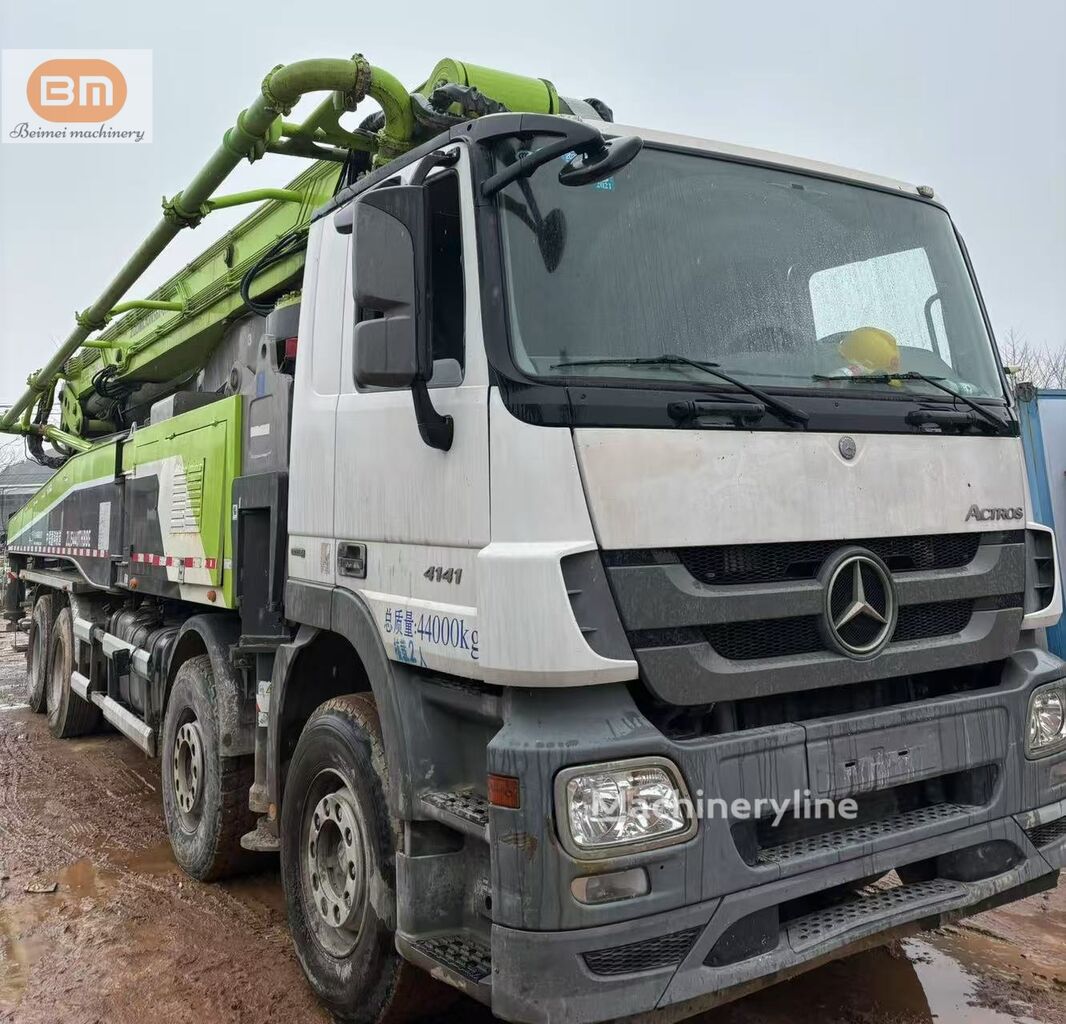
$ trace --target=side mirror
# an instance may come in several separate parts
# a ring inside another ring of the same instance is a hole
[[[379,188],[366,193],[356,201],[354,215],[353,288],[358,320],[354,334],[354,377],[360,387],[410,388],[420,435],[426,444],[445,452],[451,448],[454,426],[451,416],[441,416],[432,405],[427,384],[433,373],[430,243],[430,216],[427,190],[419,184]]]
[[[428,239],[425,190],[417,186],[395,186],[368,192],[357,201],[354,213],[354,294],[358,318],[354,339],[354,375],[359,386],[410,387],[420,375],[424,379],[432,375],[432,352],[427,305]]]

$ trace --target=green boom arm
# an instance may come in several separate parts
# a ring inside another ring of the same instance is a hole
[[[378,166],[404,153],[433,127],[418,120],[435,88],[449,84],[484,93],[508,109],[552,113],[568,109],[549,82],[445,59],[412,96],[396,78],[357,55],[349,59],[318,59],[277,66],[266,76],[259,95],[224,135],[221,145],[184,189],[163,203],[163,217],[93,304],[76,316],[76,326],[45,367],[30,376],[27,389],[0,418],[0,431],[39,436],[72,451],[92,446],[84,434],[107,433],[110,423],[83,417],[82,401],[93,392],[93,373],[105,366],[129,382],[165,382],[197,368],[219,337],[222,325],[242,310],[235,286],[241,270],[281,234],[307,224],[314,209],[332,193],[342,163],[353,149],[371,153]],[[256,212],[148,298],[121,301],[131,287],[184,227],[193,227],[213,210],[263,202]],[[266,188],[223,196],[213,194],[242,159],[256,160],[267,153],[293,155],[318,161],[286,188]],[[382,107],[383,121],[377,131],[345,129],[338,120],[368,95]],[[301,124],[284,120],[297,102],[309,92],[330,93]],[[264,287],[280,287],[299,270],[303,255],[295,254],[264,278]],[[59,380],[63,379],[63,430],[46,423]],[[97,339],[89,340],[92,332],[105,330],[112,318],[131,313]],[[460,105],[439,110],[457,120],[464,113]]]
[[[45,366],[30,378],[29,387],[0,420],[0,429],[11,429],[30,408],[40,392],[51,386],[62,365],[94,331],[104,328],[113,308],[183,227],[194,226],[202,216],[201,209],[238,163],[263,146],[275,122],[289,111],[302,96],[313,91],[331,90],[351,99],[352,106],[368,94],[379,101],[386,113],[385,138],[396,145],[410,135],[411,119],[408,95],[392,76],[370,65],[360,55],[350,60],[314,59],[274,68],[264,80],[261,93],[225,135],[220,146],[185,189],[164,205],[164,216],[94,303],[77,317],[76,327]],[[407,120],[402,114],[406,103]]]

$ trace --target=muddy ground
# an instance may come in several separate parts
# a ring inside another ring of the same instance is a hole
[[[164,1020],[172,1024],[328,1024],[307,988],[290,947],[276,865],[269,862],[261,875],[222,885],[203,885],[183,877],[172,860],[163,826],[157,765],[115,734],[62,742],[51,739],[43,720],[24,707],[22,656],[12,651],[10,635],[0,635],[0,1021],[22,1024],[141,1024]],[[842,960],[700,1018],[706,1024],[998,1024],[1011,1021],[1066,1024],[1066,882],[1058,890],[970,920],[963,925]],[[461,1001],[441,1021],[478,1024],[492,1019],[483,1008]]]

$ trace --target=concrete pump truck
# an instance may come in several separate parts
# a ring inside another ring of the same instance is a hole
[[[278,850],[292,936],[309,983],[340,1021],[374,1022],[416,1013],[430,973],[514,1021],[583,1023],[650,1013],[676,1019],[863,946],[1053,887],[1066,857],[1066,668],[1042,643],[1063,605],[1053,533],[1033,521],[1015,409],[964,245],[932,189],[735,145],[616,125],[603,102],[562,98],[551,83],[444,59],[414,92],[359,56],[277,66],[204,168],[165,205],[161,220],[0,422],[57,472],[9,525],[8,618],[29,618],[28,698],[60,739],[108,724],[161,762],[164,814],[176,861],[195,879],[214,880]],[[257,209],[146,299],[126,294],[173,237],[219,209],[250,203]],[[237,162],[270,153],[312,161],[288,187],[218,195]],[[347,116],[368,96],[382,107],[355,127]],[[302,122],[290,110],[309,92],[324,97]]]

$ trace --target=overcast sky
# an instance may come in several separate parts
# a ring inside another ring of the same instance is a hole
[[[154,52],[154,142],[142,145],[0,145],[0,404],[14,400],[31,370],[43,364],[72,327],[74,310],[87,307],[158,218],[160,197],[180,189],[204,161],[272,65],[307,57],[363,54],[414,88],[444,55],[550,79],[564,95],[604,98],[620,121],[787,152],[935,186],[966,238],[998,335],[1012,329],[1035,344],[1066,345],[1066,1],[904,0],[892,5],[792,0],[616,3],[544,0],[536,4],[337,3],[226,0],[51,2],[47,0],[0,0],[0,44],[5,48],[151,48]],[[227,210],[181,236],[129,296],[142,296],[240,218]],[[275,157],[233,173],[226,190],[285,182],[301,168],[293,161]]]

